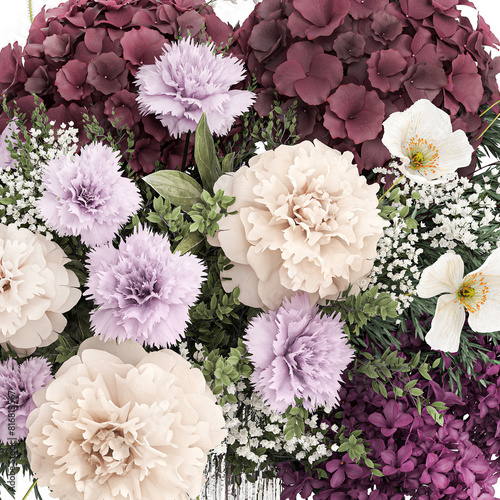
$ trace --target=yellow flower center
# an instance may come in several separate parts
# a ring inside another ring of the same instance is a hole
[[[468,275],[461,284],[456,294],[457,300],[454,302],[458,302],[470,313],[477,312],[486,300],[489,289],[485,278],[482,273],[473,273],[475,274]]]
[[[436,171],[439,159],[439,153],[436,147],[425,139],[415,136],[408,141],[403,148],[403,151],[410,160],[409,168],[417,171],[423,175],[427,175],[430,173],[435,173]]]

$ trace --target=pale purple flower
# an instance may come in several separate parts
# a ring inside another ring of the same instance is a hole
[[[36,407],[32,397],[35,392],[45,387],[52,378],[50,368],[46,359],[38,357],[26,360],[21,365],[11,358],[0,363],[0,442],[6,444],[23,439],[27,436],[28,430],[26,423],[28,416]]]
[[[11,153],[7,149],[8,144],[7,144],[6,140],[12,140],[12,135],[14,132],[18,133],[19,131],[18,127],[14,122],[10,122],[3,131],[0,136],[0,171],[2,171],[13,168],[15,164],[14,160],[11,157]]]
[[[171,45],[166,45],[163,54],[153,64],[141,66],[136,76],[139,87],[138,95],[139,109],[143,115],[154,114],[169,131],[172,136],[178,137],[183,133],[195,130],[201,116],[205,112],[209,129],[217,135],[223,135],[228,132],[236,117],[246,111],[255,99],[253,92],[228,89],[244,78],[244,64],[233,56],[224,57],[220,54],[215,54],[213,45],[199,45],[189,37]]]
[[[302,398],[304,407],[310,410],[322,406],[332,406],[338,402],[341,375],[354,357],[354,352],[347,342],[343,329],[343,324],[338,316],[320,315],[317,304],[311,307],[308,294],[301,292],[284,301],[278,309],[260,315],[252,320],[247,329],[246,343],[254,369],[252,380],[256,390],[271,408],[282,413],[291,405],[295,407],[295,397]]]
[[[130,339],[153,346],[166,347],[176,343],[182,335],[189,319],[189,308],[194,304],[199,292],[205,273],[201,260],[190,254],[172,253],[168,238],[154,234],[143,228],[139,228],[136,232],[120,243],[118,248],[108,245],[96,248],[89,253],[88,262],[89,276],[86,295],[93,299],[98,308],[91,315],[91,323],[95,331],[103,340],[116,339],[123,341]]]
[[[139,191],[133,181],[122,176],[120,171],[119,154],[110,147],[102,144],[90,144],[82,148],[80,155],[73,157],[62,156],[49,162],[45,168],[42,181],[45,189],[37,204],[39,212],[49,225],[61,235],[81,236],[82,241],[90,246],[102,245],[112,240],[121,227],[140,208],[141,198]]]

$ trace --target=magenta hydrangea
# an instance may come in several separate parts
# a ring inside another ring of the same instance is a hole
[[[219,136],[227,133],[236,118],[249,108],[256,96],[251,92],[240,90],[230,90],[230,87],[244,79],[244,68],[242,62],[233,57],[215,53],[216,48],[211,44],[199,44],[189,37],[171,45],[166,45],[162,54],[153,64],[142,66],[137,73],[139,111],[144,115],[154,114],[175,138],[188,131],[194,131],[203,113],[206,114],[209,129]]]
[[[396,111],[403,111],[419,99],[426,98],[451,115],[454,130],[460,129],[466,132],[476,150],[481,142],[481,133],[487,125],[479,111],[496,102],[500,96],[495,76],[500,68],[498,61],[491,56],[488,47],[497,47],[499,42],[480,15],[477,30],[459,10],[461,5],[474,6],[469,0],[325,0],[316,2],[311,0],[261,0],[236,33],[232,53],[244,60],[250,74],[257,79],[255,110],[262,116],[268,116],[277,98],[284,112],[297,100],[297,126],[295,132],[303,140],[318,139],[331,147],[352,151],[360,170],[369,170],[390,161],[390,154],[381,141],[383,120]],[[474,155],[470,166],[462,170],[463,175],[474,171],[476,159]]]
[[[318,305],[311,306],[308,294],[299,293],[284,301],[278,309],[260,315],[253,319],[247,328],[246,343],[254,369],[252,380],[256,390],[270,407],[279,412],[284,412],[290,405],[295,407],[295,398],[302,398],[305,409],[313,409],[323,406],[332,406],[337,403],[342,373],[354,357],[354,352],[347,342],[343,328],[343,323],[338,316],[320,315]]]
[[[36,407],[32,397],[35,392],[45,387],[52,378],[49,364],[45,358],[33,357],[19,364],[12,358],[0,363],[0,443],[10,444],[13,440],[17,441],[25,438],[28,433],[26,422],[29,415]]]
[[[449,373],[453,372],[454,356],[440,354],[448,371],[444,373],[438,368],[429,371],[429,380],[412,374],[414,387],[422,392],[427,405],[442,401],[448,409],[439,411],[443,419],[441,426],[423,406],[419,412],[415,398],[409,394],[396,397],[390,384],[386,384],[387,398],[360,371],[343,376],[340,392],[341,404],[339,410],[319,417],[318,425],[327,424],[328,431],[325,438],[334,439],[336,429],[344,425],[346,436],[360,430],[370,459],[378,465],[383,477],[375,477],[362,459],[355,464],[346,452],[336,452],[317,467],[310,475],[302,463],[294,462],[281,464],[279,475],[283,481],[282,500],[295,500],[300,492],[305,499],[314,492],[314,500],[403,500],[407,498],[422,500],[495,500],[494,488],[498,475],[500,440],[500,395],[498,379],[500,348],[480,335],[476,339],[488,353],[492,363],[478,361],[473,374],[461,376],[462,398],[454,393],[449,383]],[[417,351],[425,348],[425,343],[415,335],[415,326],[409,320],[393,335],[401,345],[397,356],[408,363],[404,350]],[[375,354],[368,341],[368,353]],[[396,385],[403,389],[404,382],[399,381]],[[424,326],[429,319],[424,318],[420,322]],[[396,373],[392,380],[399,378],[402,374]],[[325,472],[318,475],[317,469],[321,469]]]
[[[121,175],[119,159],[120,153],[106,145],[94,143],[83,147],[79,155],[73,157],[61,156],[49,162],[44,170],[42,181],[44,188],[43,194],[37,202],[37,208],[50,227],[62,235],[80,236],[83,242],[90,246],[102,245],[112,240],[123,224],[140,209],[141,197],[135,182]]]
[[[118,248],[108,245],[96,248],[89,253],[87,266],[89,274],[86,296],[93,300],[98,308],[91,313],[91,324],[96,334],[104,340],[115,339],[122,341],[129,339],[151,346],[166,347],[173,345],[181,338],[189,320],[189,309],[195,302],[205,275],[205,270],[201,260],[190,254],[172,253],[168,238],[151,232],[144,228],[139,228],[130,236],[120,242]]]

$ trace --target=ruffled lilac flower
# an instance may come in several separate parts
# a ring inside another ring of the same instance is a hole
[[[81,236],[83,242],[90,246],[102,245],[112,240],[120,228],[140,207],[141,199],[138,188],[131,180],[121,176],[118,152],[106,145],[98,144],[91,144],[82,148],[80,156],[70,157],[62,156],[49,162],[45,169],[42,180],[45,190],[37,205],[39,211],[48,224],[61,235]]]
[[[35,392],[45,387],[52,378],[49,365],[46,359],[40,357],[36,357],[25,361],[20,365],[12,358],[0,363],[0,442],[8,444],[14,440],[18,441],[25,438],[29,432],[26,423],[29,414],[37,407],[31,398]]]
[[[343,324],[338,317],[319,314],[317,305],[310,306],[309,296],[304,293],[298,293],[289,300],[285,299],[282,305],[277,309],[261,315],[252,320],[247,330],[246,343],[255,370],[252,376],[252,381],[256,389],[271,408],[279,412],[284,412],[290,405],[294,406],[296,397],[303,399],[303,406],[307,409],[313,409],[320,406],[333,405],[338,401],[341,375],[354,357],[354,352],[348,344],[343,331]]]
[[[14,132],[20,132],[16,124],[12,122],[10,122],[1,134],[0,137],[0,171],[2,171],[13,168],[15,164],[14,160],[11,157],[11,153],[7,149],[7,144],[6,140],[11,139]]]
[[[242,80],[244,76],[243,63],[234,57],[225,57],[221,54],[214,54],[214,46],[197,44],[190,38],[166,46],[163,53],[154,64],[141,66],[136,76],[139,87],[138,97],[139,109],[143,115],[154,114],[169,131],[172,136],[179,137],[183,132],[194,131],[204,111],[210,131],[218,135],[223,135],[228,132],[236,117],[246,111],[255,99],[255,95],[250,91],[229,90],[229,88]]]
[[[87,296],[94,300],[98,308],[91,315],[91,323],[95,331],[103,340],[114,339],[121,341],[129,339],[152,346],[167,347],[177,342],[185,330],[189,317],[188,312],[198,296],[205,273],[202,263],[198,258],[190,254],[172,253],[168,239],[140,227],[136,232],[120,243],[118,248],[108,245],[96,248],[89,253],[88,264],[89,275]]]

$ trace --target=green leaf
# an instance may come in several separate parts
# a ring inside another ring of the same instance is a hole
[[[205,113],[204,112],[195,131],[195,148],[194,152],[195,160],[202,182],[204,188],[213,196],[213,187],[216,181],[221,176],[221,169],[218,160],[213,138],[208,126]]]
[[[180,252],[182,255],[188,252],[194,253],[196,249],[200,246],[204,239],[202,235],[196,231],[192,233],[188,233],[180,242],[175,249],[175,252]]]
[[[235,154],[234,152],[228,154],[223,158],[222,163],[222,173],[226,173],[234,171],[233,170],[233,165]]]
[[[183,211],[190,211],[193,205],[201,201],[201,194],[203,190],[199,183],[187,174],[179,171],[167,170],[152,173],[142,179],[162,196],[170,201],[174,205],[181,207]]]

